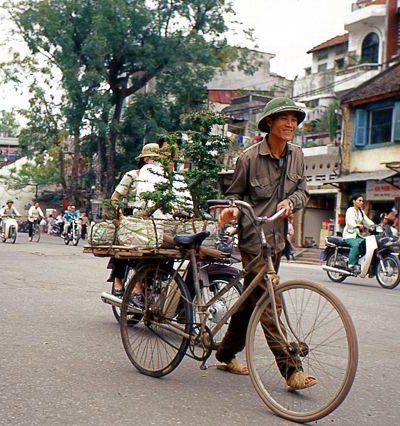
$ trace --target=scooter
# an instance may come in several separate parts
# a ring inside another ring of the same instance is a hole
[[[3,217],[1,222],[4,222],[4,233],[2,236],[2,241],[5,242],[9,239],[11,243],[15,243],[17,238],[18,228],[18,224],[15,218],[11,217]]]
[[[327,237],[325,240],[325,249],[322,253],[321,259],[327,263],[321,268],[326,271],[329,278],[335,282],[342,282],[349,276],[364,278],[368,277],[371,278],[375,277],[381,286],[388,289],[394,289],[400,282],[400,265],[399,256],[400,240],[393,239],[386,236],[377,229],[373,234],[365,237],[360,247],[361,256],[356,270],[349,270],[348,263],[350,248],[346,240],[339,237]]]

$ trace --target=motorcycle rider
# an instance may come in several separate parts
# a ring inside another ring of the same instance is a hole
[[[79,211],[77,211],[75,205],[69,205],[64,215],[64,223],[63,236],[66,236],[69,231],[73,221],[79,218]]]
[[[9,218],[21,217],[21,216],[18,211],[13,205],[14,204],[13,200],[10,199],[2,209],[0,209],[0,214],[2,229],[2,236],[4,239],[5,233],[6,223],[6,219]]]
[[[30,208],[28,212],[28,229],[29,241],[32,241],[33,235],[33,227],[35,223],[39,224],[40,220],[45,218],[42,210],[38,201],[35,201],[33,205]]]
[[[350,201],[350,206],[346,212],[346,222],[343,234],[343,238],[350,247],[349,259],[348,264],[348,269],[353,272],[357,272],[360,268],[358,262],[360,251],[360,245],[364,240],[360,232],[362,228],[366,226],[369,227],[375,226],[374,222],[368,218],[364,211],[362,209],[364,202],[363,196],[360,194],[354,194]]]

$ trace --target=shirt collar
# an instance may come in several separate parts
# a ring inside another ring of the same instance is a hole
[[[274,158],[271,153],[270,147],[269,146],[267,142],[267,136],[265,136],[265,137],[260,144],[259,153],[261,155],[266,155],[272,157],[270,158]],[[291,152],[293,148],[291,144],[287,142],[287,144],[286,155],[290,150]]]

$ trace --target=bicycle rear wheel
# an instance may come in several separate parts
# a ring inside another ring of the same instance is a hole
[[[142,268],[133,276],[125,290],[120,315],[120,327],[123,344],[128,357],[134,366],[143,374],[154,377],[161,377],[170,373],[178,366],[185,354],[189,343],[188,336],[192,330],[193,316],[189,293],[183,279],[171,269],[165,269],[153,264]],[[135,307],[132,300],[133,293],[139,282],[142,287],[145,298],[145,304],[144,308]],[[142,319],[133,327],[129,327],[128,321],[132,314],[142,315]]]
[[[265,296],[257,305],[251,317],[247,333],[246,353],[251,379],[259,395],[268,407],[279,416],[292,421],[303,423],[317,420],[329,414],[341,404],[350,390],[355,377],[358,359],[358,348],[356,334],[352,321],[346,309],[336,296],[318,284],[309,281],[297,280],[283,283],[276,287],[276,297],[282,299],[284,307],[280,316],[281,324],[291,350],[289,356],[289,346],[285,347],[286,356],[300,362],[305,373],[318,378],[318,384],[310,388],[298,391],[289,391],[277,365],[275,358],[268,346],[277,342],[260,320],[272,319],[268,309],[269,297]],[[269,339],[269,343],[266,342],[266,335]]]

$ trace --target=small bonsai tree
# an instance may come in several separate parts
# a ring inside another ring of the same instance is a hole
[[[185,130],[169,134],[160,135],[164,143],[161,150],[162,156],[160,160],[163,172],[163,181],[155,185],[155,191],[141,194],[142,199],[149,202],[151,201],[153,205],[148,212],[160,209],[165,213],[173,213],[177,209],[187,210],[187,199],[183,194],[188,191],[193,202],[193,215],[201,218],[206,210],[206,200],[218,196],[217,184],[218,174],[222,169],[223,165],[222,157],[229,144],[229,139],[225,136],[215,132],[217,126],[224,126],[224,120],[222,116],[213,111],[205,109],[182,116],[182,126]],[[185,168],[177,174],[174,170],[174,165],[179,160],[185,162]],[[182,185],[182,177],[185,185]]]

